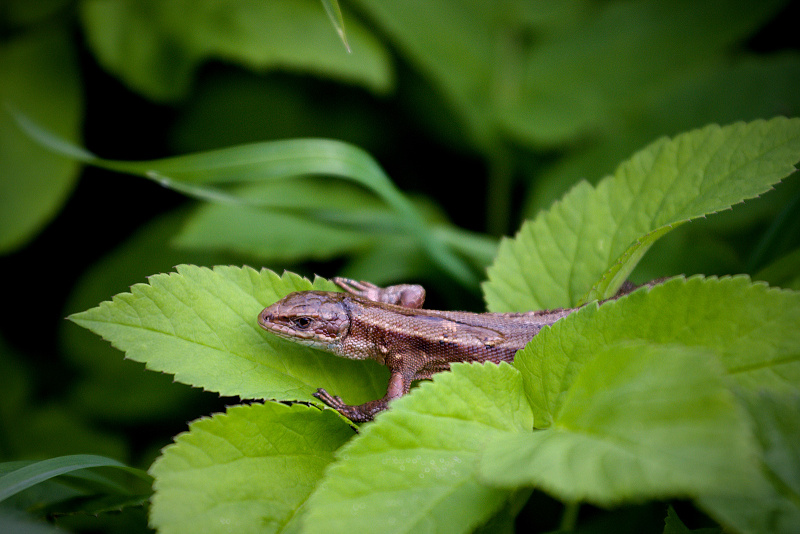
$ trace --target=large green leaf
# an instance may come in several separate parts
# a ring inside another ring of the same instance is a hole
[[[179,435],[152,466],[150,472],[156,479],[150,521],[161,533],[208,532],[264,533],[269,532],[298,532],[298,525],[306,500],[315,487],[325,467],[333,458],[333,452],[352,436],[353,432],[330,410],[323,411],[300,405],[288,406],[276,403],[228,408],[227,413],[201,419],[191,424],[188,432]]]
[[[488,269],[489,281],[482,285],[490,309],[496,311],[526,310],[575,305],[584,299],[605,298],[613,294],[653,242],[676,226],[689,220],[722,210],[766,191],[774,184],[794,171],[794,165],[800,158],[800,119],[775,118],[769,121],[739,123],[724,127],[713,125],[669,139],[660,139],[620,165],[614,175],[606,178],[595,187],[582,182],[549,210],[523,225],[517,236],[502,243],[494,265]]]
[[[722,523],[732,525],[736,531],[776,534],[791,534],[800,531],[800,458],[797,445],[800,440],[800,396],[781,396],[762,392],[743,396],[744,404],[751,415],[760,447],[760,465],[750,475],[751,484],[744,488],[733,487],[702,495],[699,502]]]
[[[530,429],[532,423],[530,411],[522,394],[519,374],[510,366],[456,364],[450,373],[436,374],[432,383],[423,383],[417,391],[393,402],[391,410],[379,415],[374,423],[364,427],[361,434],[336,453],[337,460],[326,473],[320,487],[310,498],[303,531],[336,533],[365,532],[467,532],[486,521],[502,509],[513,492],[486,486],[477,477],[475,467],[477,455],[488,438],[498,432],[516,432]]]
[[[764,284],[752,284],[746,276],[718,280],[695,277],[688,280],[677,278],[648,290],[639,290],[622,299],[598,306],[591,304],[539,333],[515,358],[515,366],[522,371],[526,392],[533,408],[537,427],[544,428],[556,421],[568,397],[571,385],[586,364],[608,345],[643,341],[657,346],[668,345],[706,349],[718,355],[730,380],[742,387],[752,390],[767,389],[786,392],[800,392],[800,293],[769,288]]]
[[[626,501],[691,496],[744,483],[739,465],[748,462],[754,448],[748,437],[748,427],[727,387],[720,367],[711,351],[689,347],[649,345],[645,342],[608,344],[579,370],[566,389],[563,402],[550,428],[533,432],[497,434],[481,455],[480,473],[489,483],[509,486],[534,485],[565,501],[583,500],[607,506]]]
[[[346,397],[349,403],[359,403],[381,397],[386,392],[386,369],[372,362],[358,362],[344,359],[283,340],[264,331],[257,324],[258,312],[292,291],[316,289],[334,290],[333,284],[319,279],[314,284],[289,272],[281,277],[267,270],[218,266],[213,269],[184,265],[177,267],[177,273],[153,275],[147,284],[135,284],[129,293],[121,294],[93,309],[69,316],[74,322],[100,335],[125,352],[128,358],[145,363],[149,369],[172,373],[178,381],[227,395],[237,395],[243,398],[301,400],[319,403],[311,395],[319,386]]]
[[[377,0],[355,0],[360,7],[382,29],[416,68],[423,72],[461,116],[474,142],[491,151],[499,138],[511,136],[524,144],[553,146],[618,126],[620,115],[638,112],[652,104],[653,96],[678,80],[695,77],[728,56],[737,43],[754,32],[779,10],[784,0],[754,3],[745,0],[703,1],[588,2],[506,1],[499,10],[491,2],[444,0],[396,3]]]
[[[388,54],[379,41],[353,18],[348,27],[348,37],[355,53],[347,54],[332,31],[322,6],[315,0],[296,0],[281,2],[254,2],[243,0],[223,2],[216,0],[189,1],[181,0],[88,0],[81,3],[81,19],[92,49],[106,69],[118,76],[133,89],[155,100],[174,100],[184,97],[189,89],[194,72],[203,60],[222,59],[256,70],[283,68],[312,73],[362,85],[379,92],[388,90],[394,81]]]
[[[639,2],[577,3],[582,9],[569,25],[549,25],[533,29],[539,31],[529,48],[520,53],[516,91],[508,91],[508,97],[497,100],[498,121],[504,129],[523,142],[540,145],[559,145],[579,137],[617,129],[621,118],[648,108],[662,91],[669,90],[675,81],[701,77],[706,69],[713,68],[734,44],[751,34],[772,17],[786,1],[750,2],[746,0],[650,1]]]
[[[58,134],[73,142],[78,140],[83,106],[77,62],[68,31],[51,28],[19,34],[0,43],[0,71],[3,79],[0,87],[0,253],[10,251],[22,245],[36,234],[58,211],[74,185],[80,165],[51,152],[31,140],[16,126],[5,106],[24,111]]]

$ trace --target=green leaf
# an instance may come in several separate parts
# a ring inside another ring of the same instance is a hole
[[[574,13],[567,25],[559,20],[544,24],[540,23],[528,30],[535,36],[527,47],[521,35],[516,51],[518,67],[507,75],[516,86],[496,101],[498,121],[506,131],[520,141],[541,146],[557,146],[604,132],[615,131],[628,115],[642,116],[661,92],[670,89],[676,81],[701,77],[718,63],[731,61],[731,49],[778,13],[784,0],[775,0],[755,3],[744,0],[669,2],[613,2],[597,5],[590,3],[570,3]],[[514,36],[513,26],[506,31]]]
[[[158,160],[133,162],[105,160],[41,128],[22,113],[14,113],[17,123],[32,137],[55,152],[101,168],[142,176],[192,197],[215,202],[239,205],[265,206],[271,204],[269,198],[246,199],[231,193],[218,185],[268,181],[275,178],[299,177],[310,174],[323,174],[351,181],[370,190],[391,208],[404,226],[404,231],[411,233],[433,261],[466,285],[477,283],[474,271],[433,232],[411,201],[398,190],[372,157],[357,147],[333,140],[317,139],[298,139],[251,144]]]
[[[533,485],[565,501],[585,500],[605,507],[623,502],[699,495],[703,492],[743,483],[737,465],[749,462],[752,446],[748,438],[748,429],[726,384],[721,369],[712,352],[701,348],[649,345],[645,342],[628,342],[609,345],[581,368],[571,382],[550,428],[529,433],[499,434],[487,446],[480,457],[480,475],[490,483],[510,487]]]
[[[698,534],[722,534],[722,529],[717,527],[713,528],[705,528],[694,530],[689,529],[681,520],[672,506],[668,506],[668,514],[665,520],[665,525],[663,534],[689,534],[693,533]]]
[[[337,32],[345,47],[348,52],[351,52],[344,29],[344,20],[342,14],[341,9],[337,0],[322,0],[323,7],[328,15],[330,20]]]
[[[0,501],[4,500],[13,495],[42,482],[63,474],[87,468],[108,466],[122,469],[141,478],[148,478],[146,474],[140,470],[128,467],[116,460],[96,455],[72,455],[48,459],[24,465],[4,474],[0,478]]]
[[[172,375],[145,372],[141,364],[120,358],[120,353],[97,336],[69,321],[64,321],[59,333],[60,346],[70,365],[80,371],[72,382],[66,403],[74,411],[100,421],[126,424],[191,417],[202,400],[201,391],[174,382]],[[170,245],[180,226],[185,223],[188,211],[184,209],[169,213],[141,226],[123,243],[83,272],[73,287],[65,308],[65,313],[75,313],[94,306],[111,295],[128,290],[130,286],[153,273],[169,271],[176,265],[187,263],[206,265],[233,263],[232,258],[206,252],[180,250]]]
[[[247,204],[258,204],[259,208],[248,206],[234,206],[227,204],[205,204],[196,209],[175,239],[175,245],[201,250],[230,250],[256,256],[264,261],[296,261],[306,259],[329,259],[337,255],[359,251],[371,245],[379,239],[391,239],[400,235],[405,226],[383,203],[364,189],[347,182],[316,177],[302,177],[295,180],[285,180],[251,184],[237,188],[235,195],[245,200]]]
[[[764,284],[752,284],[746,276],[725,279],[677,278],[648,290],[642,289],[618,300],[598,306],[592,303],[541,332],[515,357],[515,366],[522,371],[525,390],[533,408],[537,428],[547,427],[557,419],[569,395],[571,385],[584,366],[609,345],[631,342],[644,342],[650,345],[705,349],[718,355],[729,379],[739,386],[751,390],[765,389],[800,393],[800,293],[769,288]]]
[[[531,218],[561,197],[582,177],[594,185],[603,177],[613,172],[620,162],[637,150],[663,135],[673,135],[712,123],[725,124],[781,115],[795,117],[800,114],[800,94],[796,89],[800,83],[800,53],[782,53],[769,56],[749,56],[737,61],[729,59],[714,65],[708,65],[696,74],[661,87],[650,97],[654,101],[643,108],[638,106],[612,118],[612,124],[605,128],[593,131],[591,140],[572,150],[548,169],[535,175],[536,180],[528,191],[524,218]]]
[[[43,521],[35,521],[26,515],[6,510],[0,510],[0,531],[18,534],[62,534],[65,532]]]
[[[228,396],[237,395],[243,398],[297,400],[320,403],[310,394],[321,386],[337,393],[344,392],[352,404],[381,397],[386,389],[387,371],[376,363],[347,360],[281,339],[264,331],[257,325],[257,317],[261,310],[291,292],[314,289],[333,290],[334,285],[321,279],[313,283],[290,273],[279,276],[268,270],[219,266],[212,269],[183,265],[177,267],[177,273],[153,275],[147,284],[134,285],[129,293],[120,294],[96,308],[69,316],[71,320],[111,341],[114,346],[126,352],[127,358],[146,363],[148,369],[172,373],[178,381]]]
[[[418,390],[393,402],[391,410],[380,414],[374,423],[363,427],[362,433],[340,450],[317,491],[310,498],[303,529],[308,532],[344,533],[349,532],[466,532],[488,520],[502,509],[513,493],[487,486],[477,479],[474,462],[483,445],[490,436],[498,432],[517,432],[531,427],[531,414],[522,394],[519,374],[508,364],[454,364],[450,373],[435,374],[433,382],[422,383]]]
[[[389,56],[382,44],[354,18],[350,21],[348,35],[357,55],[349,55],[343,52],[317,0],[297,0],[290,2],[249,2],[245,0],[222,2],[211,0],[194,1],[122,0],[102,1],[90,0],[81,3],[81,19],[90,47],[105,68],[122,79],[128,86],[150,98],[162,101],[182,99],[188,92],[195,72],[201,62],[216,59],[226,60],[256,71],[271,69],[287,69],[314,74],[364,86],[376,92],[386,92],[393,85],[393,74]]]
[[[333,458],[333,452],[352,436],[352,430],[331,410],[322,411],[301,405],[287,406],[275,402],[260,405],[230,407],[226,414],[198,420],[191,424],[188,432],[177,436],[174,443],[166,448],[150,470],[155,479],[150,522],[162,534],[177,532],[296,532],[307,499],[322,475],[323,469]]]
[[[784,256],[766,267],[754,275],[754,279],[766,281],[771,285],[783,287],[796,290],[800,290],[800,249],[795,249],[794,251]]]
[[[73,188],[80,165],[42,148],[18,129],[6,107],[23,110],[55,132],[74,143],[78,140],[83,106],[77,62],[69,32],[59,29],[49,29],[18,34],[0,44],[0,69],[3,79],[0,89],[0,161],[2,165],[0,176],[0,253],[6,253],[23,245],[41,230],[56,214]]]
[[[769,121],[738,123],[724,127],[713,125],[669,139],[660,139],[620,165],[614,175],[606,178],[595,187],[582,182],[548,211],[523,225],[516,237],[502,242],[494,265],[488,269],[489,281],[483,284],[484,295],[492,311],[526,310],[570,306],[586,300],[611,297],[652,243],[675,227],[689,220],[728,208],[745,199],[757,196],[794,171],[794,165],[800,158],[800,119],[775,118]]]
[[[800,458],[797,445],[800,441],[800,397],[762,392],[743,395],[742,399],[753,420],[755,433],[760,445],[760,466],[750,476],[751,483],[745,488],[734,487],[703,495],[699,500],[700,504],[723,524],[730,525],[735,531],[780,534],[791,534],[800,531]]]
[[[776,14],[785,0],[754,3],[743,0],[684,2],[614,2],[598,4],[591,2],[506,1],[500,10],[491,2],[440,0],[396,3],[377,0],[355,0],[360,9],[383,30],[412,65],[425,75],[461,118],[474,143],[491,154],[501,137],[511,137],[524,144],[550,147],[578,140],[582,143],[604,131],[614,131],[627,115],[640,117],[658,93],[678,81],[699,77],[718,63],[728,63],[740,43]]]

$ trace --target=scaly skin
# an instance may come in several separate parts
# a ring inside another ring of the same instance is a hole
[[[315,396],[354,422],[370,421],[379,412],[385,409],[390,401],[409,392],[413,380],[428,379],[435,373],[448,370],[452,362],[512,362],[517,351],[521,349],[545,326],[551,325],[579,308],[534,311],[525,313],[478,313],[422,310],[425,292],[421,286],[403,285],[381,288],[369,283],[335,277],[334,282],[348,292],[303,291],[293,293],[263,310],[258,317],[261,327],[281,337],[318,348],[348,359],[373,359],[389,368],[390,378],[387,393],[383,398],[354,406],[348,405],[323,389],[318,389]],[[625,286],[615,298],[632,290],[633,286]]]

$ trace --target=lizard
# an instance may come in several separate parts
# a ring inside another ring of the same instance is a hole
[[[277,336],[346,358],[357,360],[373,359],[389,368],[390,376],[386,396],[360,405],[349,405],[321,387],[312,395],[354,422],[367,422],[388,406],[389,402],[408,393],[413,381],[431,378],[433,374],[448,370],[452,362],[512,362],[517,351],[523,348],[543,327],[551,325],[580,308],[564,308],[517,313],[479,313],[422,309],[426,292],[420,285],[402,284],[381,288],[371,283],[336,277],[332,281],[346,292],[304,291],[291,293],[262,311],[258,318],[258,325]],[[627,281],[612,300],[630,292],[637,287]],[[664,280],[657,280],[646,285],[652,285]]]

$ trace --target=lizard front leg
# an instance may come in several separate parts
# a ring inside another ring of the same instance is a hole
[[[374,416],[387,408],[389,401],[408,393],[411,385],[411,380],[407,380],[401,371],[396,371],[391,374],[386,395],[382,398],[359,405],[349,405],[343,402],[341,398],[330,394],[323,388],[318,389],[313,395],[314,396],[349,419],[354,422],[367,422],[373,420]]]
[[[390,286],[383,288],[366,281],[360,281],[339,277],[334,277],[333,282],[346,291],[350,293],[373,301],[397,305],[408,308],[416,309],[421,308],[424,302],[426,294],[425,290],[421,285],[403,284]]]

